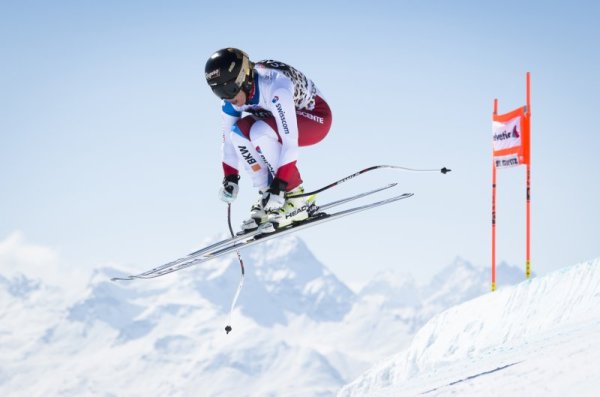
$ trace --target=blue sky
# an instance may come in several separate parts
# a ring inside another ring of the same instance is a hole
[[[207,57],[217,49],[232,45],[246,50],[254,60],[270,58],[290,63],[314,79],[333,109],[334,125],[325,142],[302,150],[299,164],[307,189],[316,188],[368,166],[385,163],[428,168],[446,166],[455,171],[447,176],[377,171],[318,196],[321,203],[396,180],[400,190],[416,193],[409,201],[300,233],[314,253],[343,280],[359,282],[386,268],[409,272],[423,281],[459,255],[479,265],[490,265],[491,149],[491,115],[493,98],[499,97],[501,113],[525,104],[525,72],[532,72],[532,269],[539,274],[600,255],[597,235],[600,134],[596,120],[599,85],[600,6],[592,2],[518,1],[500,2],[435,1],[305,2],[301,5],[203,2],[65,1],[45,2],[3,2],[0,20],[0,241],[18,229],[32,242],[53,247],[72,266],[91,267],[111,261],[141,270],[196,249],[204,239],[226,231],[226,206],[216,198],[221,179],[219,102],[204,83],[203,68]],[[498,173],[498,259],[518,265],[524,264],[524,168],[520,167]],[[242,193],[233,208],[235,223],[241,222],[256,194],[243,176]]]

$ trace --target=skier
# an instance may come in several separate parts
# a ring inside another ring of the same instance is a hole
[[[279,228],[307,219],[309,215],[309,209],[314,205],[315,197],[291,197],[305,192],[297,165],[299,147],[313,145],[321,141],[329,131],[332,120],[330,108],[313,82],[293,67],[278,61],[266,60],[252,63],[245,52],[234,48],[225,48],[214,53],[208,60],[205,67],[205,77],[213,92],[222,99],[223,133],[223,153],[222,157],[224,177],[219,193],[221,200],[230,203],[237,199],[239,175],[237,165],[241,161],[252,178],[253,186],[259,189],[259,200],[251,207],[250,218],[242,223],[242,232],[254,230],[267,221]]]

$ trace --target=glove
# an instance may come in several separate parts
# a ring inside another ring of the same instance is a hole
[[[262,200],[262,205],[265,210],[276,210],[280,208],[284,205],[285,201],[285,190],[288,183],[276,177],[272,182],[268,190],[263,193]]]
[[[223,181],[222,186],[219,191],[219,198],[223,201],[229,203],[233,202],[236,198],[239,190],[238,182],[240,178],[240,176],[236,174],[232,174],[224,177]]]

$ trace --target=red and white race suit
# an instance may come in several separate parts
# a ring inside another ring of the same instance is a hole
[[[235,106],[227,101],[223,101],[223,167],[225,175],[238,174],[238,165],[241,161],[252,177],[253,185],[261,190],[266,190],[273,178],[278,178],[288,183],[287,192],[302,184],[302,180],[297,167],[299,147],[313,145],[321,141],[329,131],[332,120],[330,108],[313,82],[300,72],[292,67],[280,62],[268,60],[256,63],[254,67],[254,84],[245,105]]]

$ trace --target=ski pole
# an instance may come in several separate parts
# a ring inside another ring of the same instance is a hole
[[[290,196],[286,196],[289,198],[302,197],[313,195],[329,189],[345,182],[358,176],[370,171],[378,169],[387,168],[395,169],[410,172],[441,172],[443,175],[451,171],[451,170],[445,167],[438,169],[417,169],[399,166],[391,165],[376,165],[364,169],[341,179],[319,189],[309,192]]]
[[[231,321],[234,309],[244,283],[245,270],[243,260],[239,251],[236,251],[240,265],[241,271],[241,278],[236,292],[233,299],[230,310],[228,323],[225,328],[226,334],[232,331]],[[231,222],[231,203],[228,203],[228,226],[232,237],[234,237],[234,234]]]

